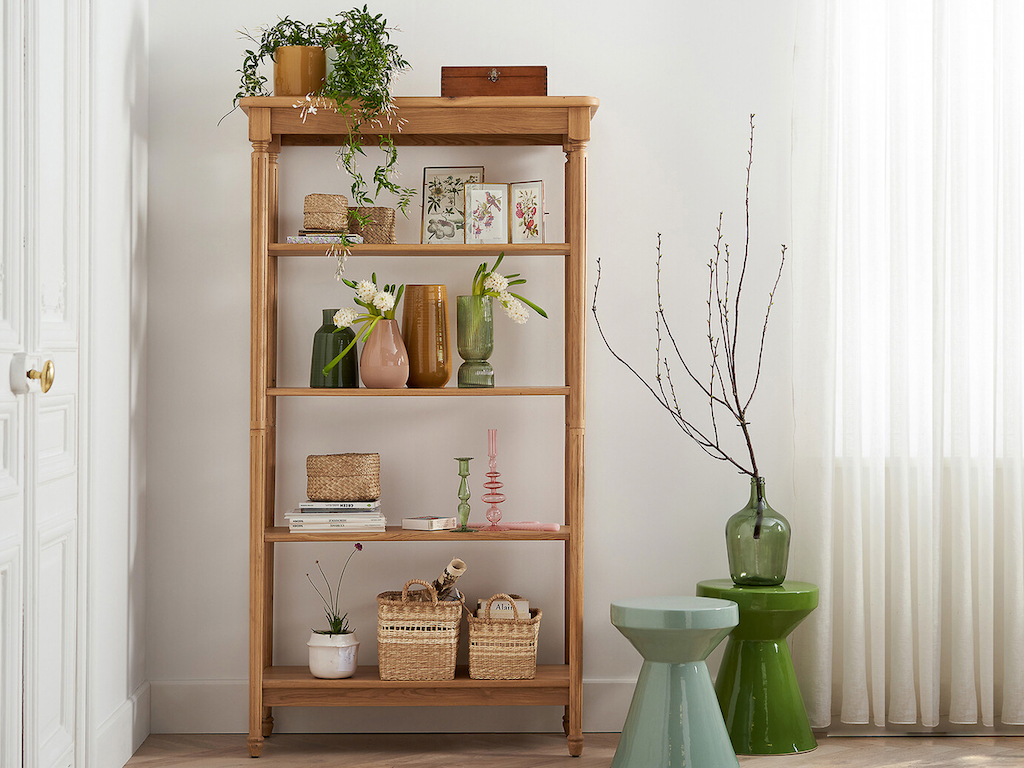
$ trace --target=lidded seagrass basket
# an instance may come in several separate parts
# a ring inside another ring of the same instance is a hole
[[[483,611],[483,618],[468,615],[469,637],[469,674],[472,679],[518,680],[523,679],[533,679],[536,675],[537,641],[542,613],[541,609],[531,609],[530,616],[521,617],[515,603],[519,595],[496,594],[487,601]],[[493,617],[490,606],[497,600],[507,600],[512,606],[513,619]]]
[[[357,207],[350,209],[349,224],[349,233],[361,235],[364,243],[375,244],[396,244],[396,209],[385,207]],[[352,213],[370,217],[366,224],[361,224]]]
[[[309,455],[306,460],[307,476],[307,497],[313,501],[355,501],[374,500],[380,498],[381,492],[379,475],[380,465],[379,454],[346,453],[330,455]]]
[[[438,602],[436,589],[425,581],[409,580],[401,591],[384,592],[378,595],[378,628],[377,632],[379,673],[382,680],[454,680],[464,600]],[[409,587],[417,583],[427,589],[410,594]]]
[[[348,200],[344,195],[322,194],[307,194],[304,199],[304,230],[318,230],[344,233],[348,233]]]

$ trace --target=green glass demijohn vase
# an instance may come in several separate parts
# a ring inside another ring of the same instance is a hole
[[[355,388],[359,387],[358,358],[355,349],[351,350],[325,375],[322,370],[355,339],[355,335],[351,328],[336,329],[333,318],[338,309],[322,309],[322,325],[314,334],[311,364],[310,388]]]
[[[751,494],[747,506],[732,516],[726,523],[726,542],[730,574],[734,583],[739,586],[776,586],[782,584],[786,577],[791,536],[790,524],[784,517],[769,506],[764,493],[764,479],[753,477],[751,481]]]

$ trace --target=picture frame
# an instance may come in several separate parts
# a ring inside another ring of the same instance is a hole
[[[470,244],[507,244],[509,240],[508,199],[508,184],[467,183],[464,187],[465,213],[465,243]]]
[[[472,166],[468,167],[425,167],[423,185],[421,235],[421,244],[461,244],[466,242],[465,233],[465,209],[463,188],[466,183],[482,183],[484,179],[484,166]]]
[[[545,243],[544,217],[545,212],[544,181],[537,181],[517,182],[509,185],[509,201],[510,243]]]

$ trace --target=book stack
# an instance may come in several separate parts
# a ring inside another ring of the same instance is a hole
[[[331,501],[321,502],[307,501],[300,504],[298,509],[292,510],[285,515],[290,531],[314,532],[319,531],[371,532],[386,531],[386,520],[380,509],[380,499],[369,501]]]
[[[345,232],[328,230],[314,230],[300,229],[297,236],[288,236],[286,241],[290,244],[294,244],[311,243],[315,244],[334,243],[342,243],[348,245],[354,245],[363,243],[362,236]]]

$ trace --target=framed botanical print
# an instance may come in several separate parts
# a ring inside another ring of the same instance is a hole
[[[544,181],[510,183],[509,213],[512,243],[544,243]]]
[[[466,183],[481,183],[484,178],[484,167],[427,167],[424,171],[421,242],[425,244],[449,244],[466,242],[465,231],[465,208],[463,188]]]
[[[465,200],[465,242],[481,244],[504,244],[509,242],[508,203],[508,184],[467,183],[464,188]]]

